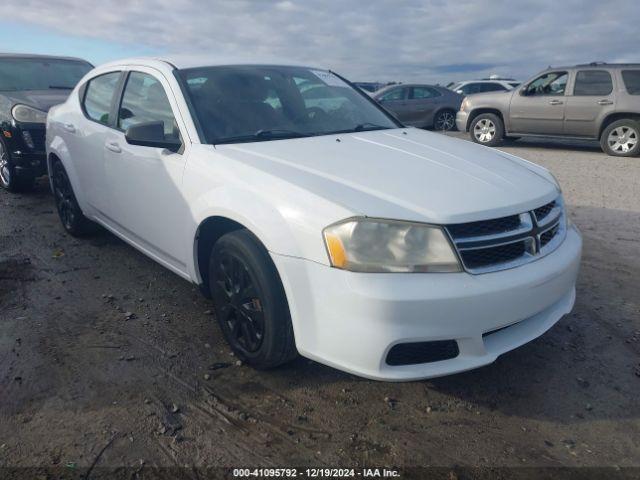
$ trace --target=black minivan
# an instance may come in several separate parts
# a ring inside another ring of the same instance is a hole
[[[33,186],[35,178],[46,173],[45,129],[47,112],[52,106],[64,102],[68,95],[82,77],[94,67],[89,62],[76,58],[23,54],[0,54],[0,186],[12,192],[28,190]]]

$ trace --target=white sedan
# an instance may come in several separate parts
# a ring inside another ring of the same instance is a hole
[[[500,355],[541,335],[573,308],[581,250],[581,234],[568,222],[559,185],[547,170],[517,157],[442,135],[404,127],[366,95],[331,71],[317,68],[260,64],[196,64],[184,59],[129,59],[100,66],[83,78],[64,104],[52,108],[47,121],[47,151],[50,180],[63,226],[72,235],[85,235],[96,222],[178,275],[200,286],[203,293],[212,298],[221,330],[238,358],[257,368],[276,367],[299,354],[336,368],[374,379],[409,380],[449,374],[489,364]],[[312,90],[324,98],[304,94]]]

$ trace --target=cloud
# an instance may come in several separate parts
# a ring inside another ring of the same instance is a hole
[[[129,1],[87,0],[8,0],[5,6],[14,20],[82,38],[98,39],[132,46],[132,50],[151,49],[162,52],[243,58],[247,55],[284,58],[334,69],[354,80],[447,81],[496,74],[525,78],[550,64],[571,64],[596,60],[615,61],[640,61],[640,54],[632,47],[637,44],[640,15],[636,0],[618,0],[614,8],[598,0],[540,0],[536,1],[480,0],[445,1],[441,0],[290,0],[219,0],[213,3],[194,0],[133,0]]]

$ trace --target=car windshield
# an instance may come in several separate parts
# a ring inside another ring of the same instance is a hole
[[[61,59],[25,58],[0,58],[0,91],[13,91],[59,89],[72,89],[83,76],[93,68],[91,64],[81,61]]]
[[[206,142],[212,144],[252,142],[372,130],[397,128],[401,125],[393,120],[377,105],[330,71],[298,67],[266,66],[216,66],[181,70],[177,73],[183,82]]]

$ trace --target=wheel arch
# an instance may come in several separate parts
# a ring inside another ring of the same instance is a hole
[[[640,122],[640,113],[628,112],[612,112],[604,118],[600,126],[598,133],[598,139],[600,139],[605,129],[614,122],[625,119],[631,119],[637,122]]]
[[[465,127],[468,132],[472,123],[479,115],[487,113],[494,114],[498,116],[502,122],[505,129],[506,134],[506,125],[504,116],[501,110],[497,108],[489,107],[482,107],[472,110],[469,116]]]

